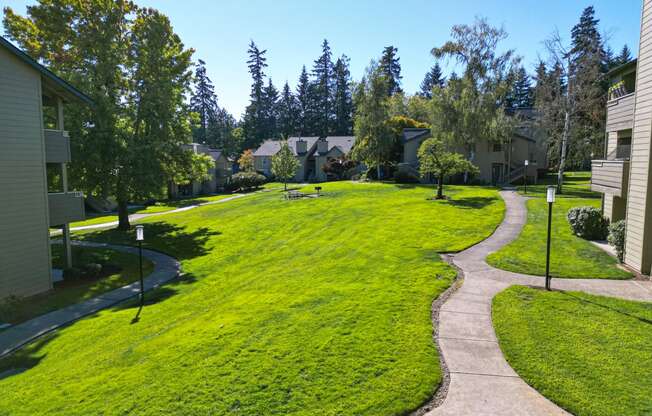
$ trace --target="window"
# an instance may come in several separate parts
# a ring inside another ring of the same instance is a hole
[[[500,143],[493,143],[492,147],[492,151],[495,152],[502,152],[503,150],[503,145]]]

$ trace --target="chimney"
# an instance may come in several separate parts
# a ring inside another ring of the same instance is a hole
[[[319,139],[317,143],[317,152],[320,154],[324,154],[328,153],[329,148],[328,147],[328,143],[327,138],[323,137]]]
[[[296,153],[299,154],[303,154],[307,152],[307,143],[305,140],[301,139],[300,139],[295,142],[296,149]]]

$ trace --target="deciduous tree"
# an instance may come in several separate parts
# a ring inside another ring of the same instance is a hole
[[[296,173],[300,166],[299,162],[292,152],[286,141],[281,144],[280,150],[272,158],[272,171],[273,175],[284,183],[284,190],[287,191],[287,182],[295,177]]]
[[[425,140],[421,145],[418,151],[419,165],[419,169],[422,176],[432,175],[437,178],[437,190],[436,199],[444,199],[443,188],[444,179],[448,176],[464,173],[478,173],[478,168],[460,154],[448,151],[447,140],[436,134],[435,136]]]

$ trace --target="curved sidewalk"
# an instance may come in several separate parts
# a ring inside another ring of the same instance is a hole
[[[491,302],[495,295],[513,284],[521,284],[543,287],[544,281],[542,277],[524,275],[496,269],[485,262],[486,256],[517,238],[527,219],[526,200],[514,191],[501,191],[506,207],[505,219],[488,239],[454,256],[453,261],[464,273],[463,285],[440,308],[437,340],[450,374],[450,382],[446,398],[440,406],[430,411],[427,415],[537,415],[568,415],[565,411],[548,400],[523,381],[507,363],[499,347],[491,320]],[[652,282],[576,279],[552,279],[552,286],[557,289],[582,291],[627,299],[652,301]]]
[[[51,312],[12,327],[0,332],[0,359],[41,336],[84,317],[115,305],[138,295],[140,291],[140,282],[136,282],[102,294],[97,297]],[[145,291],[149,291],[179,276],[180,270],[180,264],[176,259],[156,251],[143,249],[143,256],[153,262],[154,270],[144,280]],[[81,246],[107,248],[132,254],[138,255],[138,248],[134,247],[88,242],[74,242],[73,244]]]

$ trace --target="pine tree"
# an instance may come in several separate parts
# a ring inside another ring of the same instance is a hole
[[[271,78],[269,78],[267,86],[263,90],[263,111],[264,119],[263,128],[265,133],[264,135],[264,139],[273,138],[278,138],[277,120],[278,118],[278,104],[279,98],[278,91],[274,85]]]
[[[217,98],[215,94],[214,87],[206,72],[205,62],[201,58],[196,66],[194,81],[195,87],[190,100],[191,110],[199,115],[200,119],[199,125],[193,129],[193,137],[196,142],[203,143],[208,143],[208,134],[209,120],[215,117],[217,106]]]
[[[236,119],[225,109],[218,107],[214,116],[209,120],[208,129],[208,138],[207,142],[210,146],[221,150],[228,155],[235,155],[239,153],[239,144],[234,136],[234,130],[237,126]]]
[[[300,110],[298,101],[292,93],[287,80],[282,91],[278,106],[278,131],[282,136],[287,137],[296,134],[299,121],[298,119]]]
[[[329,133],[332,122],[332,116],[333,72],[332,53],[328,41],[325,39],[322,44],[322,54],[314,63],[312,74],[314,78],[313,84],[315,85],[314,93],[315,105],[315,125],[316,131],[312,132],[320,136],[325,136]]]
[[[420,86],[420,90],[419,95],[428,99],[432,97],[432,89],[435,87],[443,87],[445,83],[445,79],[442,75],[441,68],[438,63],[436,63],[425,76]]]
[[[246,139],[245,146],[252,147],[257,147],[261,142],[267,138],[266,113],[264,91],[264,81],[265,75],[264,70],[267,66],[265,54],[266,50],[260,50],[252,40],[249,45],[248,53],[250,58],[247,62],[250,73],[252,77],[252,85],[250,95],[250,105],[245,109],[244,121],[244,127]]]
[[[397,55],[398,49],[392,46],[388,46],[384,48],[379,64],[380,72],[388,79],[388,93],[390,96],[398,92],[403,92],[400,86],[402,77],[401,72],[400,58]]]
[[[301,136],[305,136],[309,134],[311,123],[310,121],[311,117],[311,110],[310,106],[311,102],[310,95],[310,83],[307,71],[305,65],[303,65],[296,91],[296,97],[298,106],[298,110],[297,133]]]
[[[519,67],[515,72],[513,85],[511,91],[507,94],[506,101],[506,107],[514,109],[519,108],[528,108],[533,106],[533,90],[530,78],[526,71],[523,67]]]
[[[353,106],[351,92],[351,84],[349,66],[349,59],[345,54],[342,57],[338,58],[335,64],[334,69],[335,84],[334,89],[334,124],[333,133],[337,135],[350,135],[353,129],[352,120]]]
[[[625,44],[622,49],[619,55],[616,59],[619,65],[622,65],[632,60],[632,55],[628,45]]]

